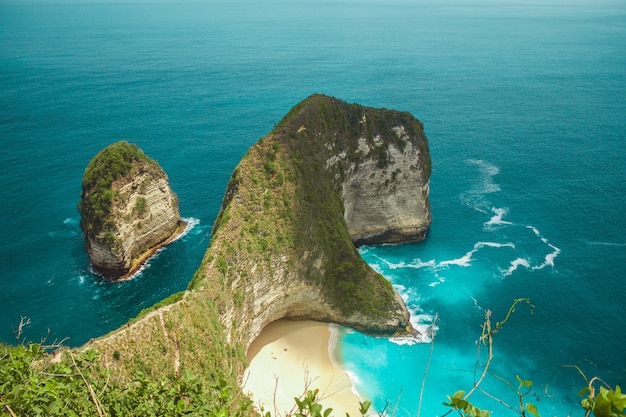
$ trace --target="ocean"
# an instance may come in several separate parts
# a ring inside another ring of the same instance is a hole
[[[542,416],[580,415],[578,391],[586,385],[574,364],[589,378],[597,376],[611,385],[626,386],[626,351],[624,347],[626,276],[626,44],[626,3],[622,0],[581,1],[481,0],[453,1],[208,1],[185,4],[161,2],[23,2],[2,0],[0,10],[0,342],[61,341],[75,347],[112,330],[168,295],[185,289],[210,242],[210,233],[230,174],[250,146],[269,132],[294,105],[314,92],[365,105],[408,111],[423,122],[432,156],[431,200],[433,224],[425,241],[411,244],[360,248],[363,258],[392,282],[405,298],[416,326],[427,335],[421,340],[371,338],[343,328],[338,353],[363,396],[398,416],[437,416],[446,413],[446,396],[472,387],[475,370],[485,363],[485,347],[477,361],[477,341],[487,309],[495,322],[503,320],[515,299],[528,298],[534,307],[521,302],[494,339],[494,357],[482,389],[515,407],[517,377],[534,382],[525,400],[536,404]],[[161,251],[134,279],[109,285],[91,272],[79,224],[78,205],[83,171],[96,152],[119,139],[135,143],[164,168],[180,201],[181,216],[191,221],[187,234]],[[479,392],[470,399],[496,417],[519,414]],[[17,338],[21,318],[29,323]],[[425,387],[419,410],[421,385]]]

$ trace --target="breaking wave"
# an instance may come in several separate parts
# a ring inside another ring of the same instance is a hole
[[[561,249],[551,244],[548,239],[542,236],[538,229],[532,226],[526,226],[527,228],[532,230],[536,236],[540,238],[542,242],[551,248],[552,252],[547,254],[544,259],[543,263],[537,266],[532,267],[533,270],[537,270],[542,269],[548,266],[554,267],[555,263],[554,262],[557,257],[560,253]]]
[[[512,261],[510,267],[505,271],[503,271],[503,277],[505,277],[509,276],[514,272],[521,266],[521,267],[530,268],[530,264],[528,260],[524,258],[516,258],[516,259]]]
[[[512,243],[504,243],[504,244],[493,242],[476,242],[472,250],[468,251],[463,257],[455,259],[450,260],[442,261],[437,264],[439,266],[444,266],[455,265],[465,267],[469,267],[471,263],[473,255],[479,250],[485,247],[490,247],[497,248],[506,247],[515,249],[515,245]]]

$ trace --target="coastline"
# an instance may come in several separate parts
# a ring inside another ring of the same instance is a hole
[[[181,218],[177,227],[174,231],[168,238],[139,255],[133,262],[128,272],[118,278],[110,281],[113,282],[124,281],[132,278],[139,272],[146,263],[152,257],[161,249],[167,246],[171,243],[179,239],[187,230],[189,222]]]
[[[324,409],[333,408],[332,415],[342,416],[347,413],[354,417],[359,417],[359,403],[361,399],[358,395],[348,375],[334,359],[332,354],[337,342],[337,330],[328,324],[311,321],[294,321],[283,319],[269,324],[251,345],[248,351],[249,366],[244,373],[243,382],[243,391],[249,394],[258,410],[270,411],[275,417],[294,413],[296,404],[293,397],[299,397],[308,390],[319,389],[318,397]]]

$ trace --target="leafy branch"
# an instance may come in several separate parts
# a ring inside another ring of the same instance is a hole
[[[515,311],[518,304],[523,303],[527,304],[530,308],[531,315],[535,307],[528,298],[520,298],[514,300],[503,320],[498,322],[492,327],[491,317],[493,312],[488,309],[485,313],[485,320],[482,326],[482,330],[477,349],[477,358],[474,370],[474,382],[470,391],[466,393],[462,390],[458,391],[452,396],[447,396],[448,402],[443,404],[451,408],[444,416],[456,409],[460,414],[467,417],[489,417],[490,413],[486,410],[482,410],[468,401],[468,398],[478,390],[487,396],[499,402],[510,409],[515,409],[502,400],[490,394],[481,388],[482,383],[490,372],[490,366],[494,357],[493,350],[493,336],[499,332],[509,320]],[[518,376],[516,376],[519,384],[518,388],[514,389],[513,385],[501,377],[496,377],[503,381],[516,392],[519,398],[519,411],[521,416],[525,417],[527,412],[535,416],[540,417],[536,406],[530,403],[524,404],[524,396],[528,394],[533,381],[523,380]],[[479,376],[477,377],[481,352],[481,346],[487,346],[487,359]],[[528,388],[527,392],[522,392],[522,388]]]
[[[581,405],[585,412],[585,417],[593,416],[598,417],[622,417],[626,416],[626,394],[622,393],[620,386],[618,385],[614,388],[597,376],[589,379],[579,367],[575,365],[563,365],[550,376],[550,381],[559,369],[574,369],[585,381],[586,385],[579,393],[580,397],[585,397],[581,401]],[[551,396],[548,391],[549,387],[547,383],[545,391],[546,395]]]

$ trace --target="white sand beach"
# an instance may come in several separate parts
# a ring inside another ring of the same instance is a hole
[[[256,406],[272,413],[274,417],[284,416],[295,411],[294,397],[300,397],[307,389],[318,389],[324,408],[333,408],[333,416],[345,416],[346,411],[353,417],[359,417],[359,398],[346,372],[333,363],[329,352],[333,350],[330,325],[311,321],[300,321],[280,320],[268,325],[250,347],[248,353],[249,366],[244,375],[244,392],[249,393]]]

